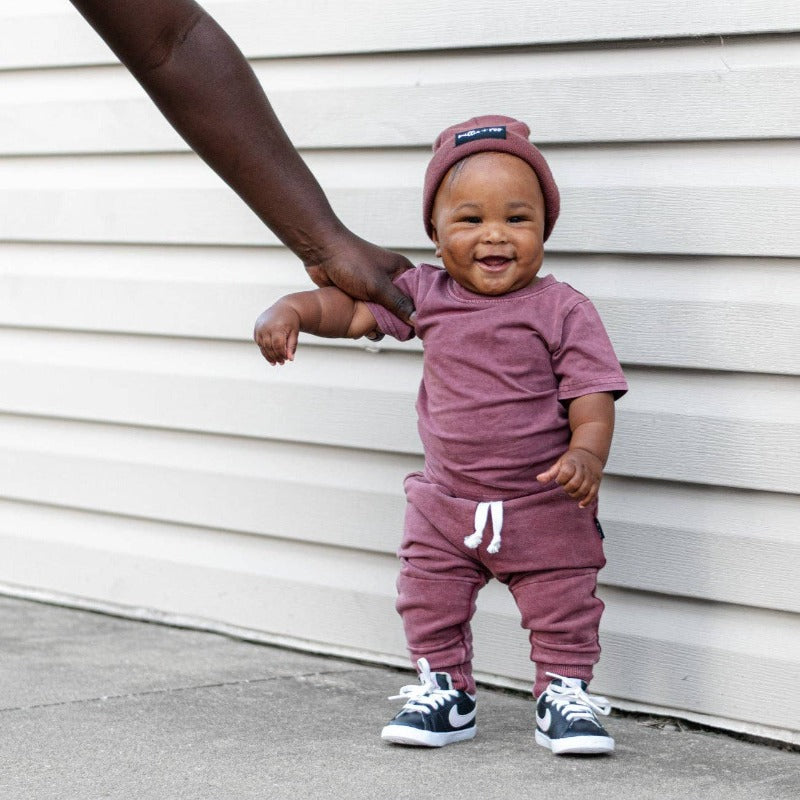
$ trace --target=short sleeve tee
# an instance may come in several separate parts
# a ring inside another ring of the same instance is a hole
[[[440,267],[423,264],[398,276],[394,283],[413,299],[416,309],[416,329],[412,329],[380,305],[368,304],[382,332],[403,341],[418,335],[424,346],[424,367],[417,403],[419,433],[424,447],[426,476],[460,497],[478,500],[515,498],[543,490],[535,476],[553,464],[567,448],[570,438],[567,401],[589,393],[610,392],[619,399],[629,388],[597,310],[585,296],[548,274],[533,285],[498,297],[474,294],[457,283]]]

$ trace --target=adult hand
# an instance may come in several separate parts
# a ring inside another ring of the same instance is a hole
[[[306,264],[306,271],[317,286],[335,285],[351,296],[360,300],[378,303],[409,324],[413,323],[414,306],[410,298],[405,295],[392,283],[392,279],[412,266],[408,259],[396,253],[384,249],[351,235],[318,263]]]

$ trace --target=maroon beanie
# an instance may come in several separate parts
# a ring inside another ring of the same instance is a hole
[[[559,192],[548,165],[542,154],[528,139],[530,130],[524,122],[500,115],[488,115],[474,118],[447,128],[437,138],[433,147],[434,154],[426,170],[423,198],[423,220],[427,234],[432,235],[431,215],[437,190],[443,178],[453,165],[464,158],[479,152],[493,151],[509,153],[520,158],[529,164],[536,174],[543,194],[545,207],[545,220],[543,240],[547,240],[559,214],[560,203]]]

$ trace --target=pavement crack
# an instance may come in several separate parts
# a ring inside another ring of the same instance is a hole
[[[27,705],[0,707],[0,713],[6,713],[63,707],[76,705],[128,699],[210,689],[260,684],[285,680],[299,680],[328,675],[340,675],[344,674],[342,670],[332,670],[322,671],[317,670],[304,673],[295,673],[247,679],[242,679],[184,686],[167,687],[123,693],[103,695],[42,703],[35,703]]]

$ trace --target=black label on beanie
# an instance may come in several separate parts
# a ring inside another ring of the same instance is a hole
[[[490,126],[488,127],[483,127],[461,132],[455,134],[455,147],[475,140],[491,138],[496,139],[506,139],[506,126]]]

